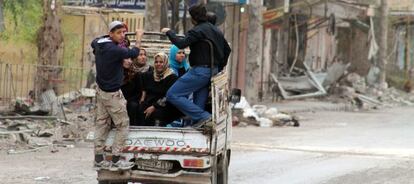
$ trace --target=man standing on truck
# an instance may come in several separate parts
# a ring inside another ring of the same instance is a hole
[[[95,166],[97,169],[124,170],[129,169],[134,165],[120,156],[124,144],[128,135],[129,121],[126,108],[126,101],[120,89],[123,81],[124,72],[123,65],[124,58],[125,59],[138,57],[143,31],[141,30],[136,31],[136,46],[131,49],[119,46],[125,39],[126,25],[119,21],[114,21],[109,24],[109,37],[101,37],[94,40],[91,45],[94,50],[97,74],[96,78],[97,86],[97,109],[95,129]],[[105,142],[111,129],[111,124],[112,120],[114,125],[116,133],[112,147],[112,154],[105,155]]]
[[[188,8],[192,19],[192,23],[196,26],[189,30],[184,38],[180,38],[176,36],[175,32],[167,28],[163,28],[161,31],[166,33],[171,42],[180,49],[190,46],[189,62],[191,67],[190,70],[177,80],[167,93],[167,101],[174,105],[187,116],[191,117],[193,124],[203,125],[211,120],[211,114],[204,109],[208,97],[210,80],[212,76],[218,73],[226,64],[231,50],[222,32],[215,26],[208,22],[207,10],[204,3],[199,3]],[[193,92],[193,102],[188,99],[188,96]],[[210,63],[212,58],[215,63]],[[211,55],[211,49],[213,49],[213,55]],[[213,48],[210,47],[209,43],[211,43]]]

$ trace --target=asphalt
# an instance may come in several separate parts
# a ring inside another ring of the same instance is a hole
[[[259,183],[264,184],[289,183],[331,183],[335,184],[374,183],[414,183],[414,134],[413,107],[402,107],[366,112],[316,111],[307,112],[298,114],[302,120],[300,128],[292,127],[274,127],[270,128],[252,127],[234,127],[232,136],[233,142],[232,147],[233,151],[230,168],[230,183]]]

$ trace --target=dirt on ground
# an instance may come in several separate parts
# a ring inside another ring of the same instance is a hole
[[[1,172],[0,177],[1,183],[8,184],[16,184],[18,183],[31,184],[86,184],[97,183],[95,170],[93,168],[93,144],[91,143],[80,142],[71,147],[59,147],[55,148],[47,147],[34,152],[18,154],[8,154],[5,150],[0,151],[0,168]]]

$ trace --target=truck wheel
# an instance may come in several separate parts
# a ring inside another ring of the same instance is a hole
[[[227,184],[228,182],[228,158],[229,157],[225,156],[221,158],[217,165],[217,184]]]

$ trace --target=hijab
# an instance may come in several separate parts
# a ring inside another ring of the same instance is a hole
[[[169,64],[171,69],[173,70],[176,75],[178,75],[179,72],[178,72],[180,68],[184,68],[187,72],[190,67],[190,66],[187,61],[185,57],[182,62],[177,61],[176,58],[177,53],[181,50],[173,44],[170,49],[169,58]]]
[[[134,76],[138,73],[144,73],[148,71],[150,67],[150,65],[146,61],[144,65],[140,65],[138,62],[138,57],[132,60],[132,64],[131,65],[126,71],[126,75],[125,80],[128,81],[134,78]],[[140,52],[144,51],[146,55],[146,51],[144,49],[140,49]]]
[[[169,66],[168,61],[168,57],[165,53],[162,52],[158,53],[154,56],[154,64],[157,57],[160,57],[164,62],[163,67],[163,69],[159,74],[154,65],[154,79],[157,83],[158,82],[164,79],[170,75],[173,75],[174,73],[174,72]]]

